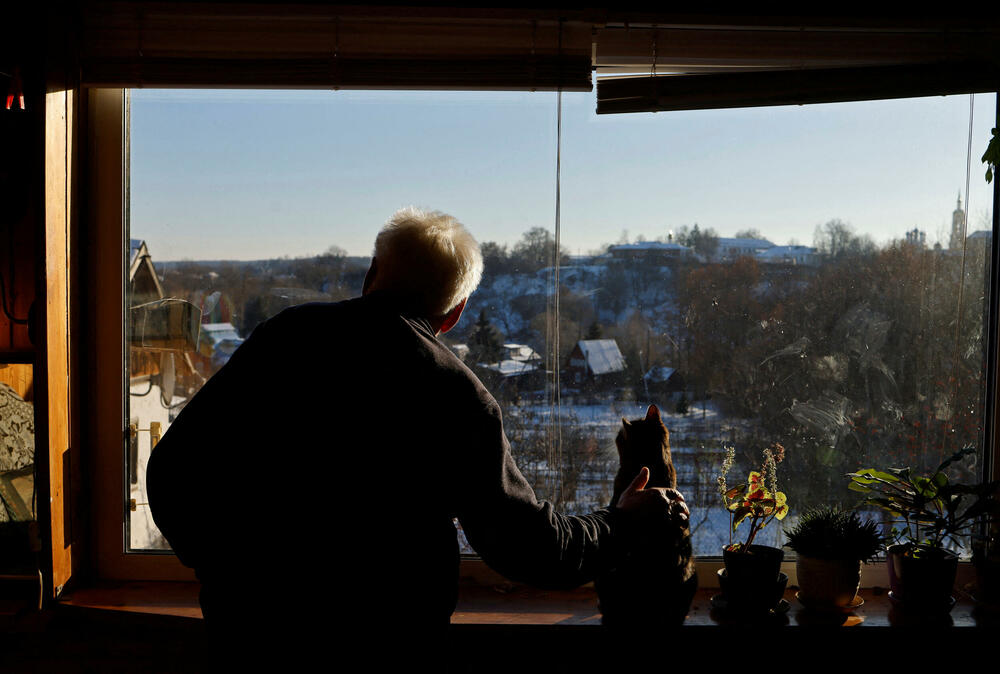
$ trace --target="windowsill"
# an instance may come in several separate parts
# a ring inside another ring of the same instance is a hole
[[[493,585],[463,582],[457,609],[451,621],[460,630],[465,626],[572,626],[576,628],[600,628],[600,614],[597,608],[597,597],[592,587],[586,586],[570,591],[549,591],[504,583]],[[956,604],[950,613],[930,620],[905,615],[895,609],[884,587],[862,588],[861,595],[865,603],[853,613],[836,617],[816,616],[804,610],[795,598],[795,587],[790,587],[784,595],[790,606],[787,614],[770,619],[777,626],[808,626],[885,627],[914,626],[969,627],[996,626],[999,617],[977,612],[975,603],[965,592],[956,591]],[[199,583],[150,581],[142,582],[127,581],[123,582],[104,582],[94,586],[75,590],[59,602],[61,607],[97,612],[121,612],[200,620],[202,615],[198,602]],[[719,591],[712,588],[701,588],[693,601],[685,626],[700,628],[729,625],[734,622],[711,607],[711,597]]]

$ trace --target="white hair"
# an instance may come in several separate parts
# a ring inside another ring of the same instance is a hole
[[[413,303],[413,308],[425,317],[443,316],[465,299],[469,297],[479,284],[483,270],[483,260],[478,244],[461,223],[451,216],[437,211],[424,211],[411,206],[397,211],[386,223],[376,238],[374,255],[376,263],[375,288],[394,292],[408,297]]]

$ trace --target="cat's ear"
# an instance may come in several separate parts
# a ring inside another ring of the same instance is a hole
[[[627,436],[627,433],[631,425],[629,421],[623,417],[622,420],[623,429]]]
[[[655,404],[651,404],[648,408],[645,419],[648,420],[661,420],[660,413],[658,408]]]

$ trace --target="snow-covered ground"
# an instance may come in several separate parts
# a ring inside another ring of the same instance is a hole
[[[678,472],[678,488],[686,496],[691,512],[691,525],[696,556],[720,555],[722,546],[729,543],[729,516],[715,492],[715,482],[724,454],[723,444],[735,429],[743,427],[749,422],[725,418],[709,400],[703,408],[699,401],[686,416],[672,413],[673,405],[660,404],[662,418],[672,436],[683,441],[672,443],[672,457]],[[633,419],[644,417],[649,404],[645,402],[608,400],[596,403],[564,403],[561,408],[539,403],[507,408],[504,415],[516,427],[519,415],[531,418],[535,428],[547,426],[553,417],[561,419],[564,432],[570,427],[594,438],[601,449],[601,459],[580,475],[573,500],[563,504],[566,514],[585,514],[607,505],[612,491],[612,483],[618,464],[614,441],[623,417]],[[544,461],[520,467],[530,481],[534,480],[539,492],[554,476]],[[756,541],[768,545],[779,545],[783,540],[780,523],[773,523],[758,535]],[[472,553],[463,536],[459,536],[464,552]],[[746,535],[746,524],[737,533],[737,540]],[[517,457],[516,438],[512,438],[515,453]]]
[[[166,432],[170,419],[170,413],[166,406],[162,404],[160,387],[143,382],[131,385],[129,404],[130,423],[136,424],[140,430],[137,437],[138,447],[136,472],[138,481],[130,486],[130,498],[136,502],[136,509],[130,512],[129,525],[129,541],[131,549],[142,550],[155,550],[171,549],[153,521],[146,492],[146,467],[151,451],[150,434],[151,422],[159,422],[161,426],[161,435]],[[176,406],[185,399],[175,396],[170,403]]]

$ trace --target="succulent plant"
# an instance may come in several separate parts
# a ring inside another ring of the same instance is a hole
[[[885,539],[880,532],[878,523],[871,521],[863,521],[856,511],[829,506],[823,506],[805,511],[794,526],[785,530],[788,541],[787,545],[800,555],[822,559],[860,560],[866,562],[875,557],[884,547]]]

